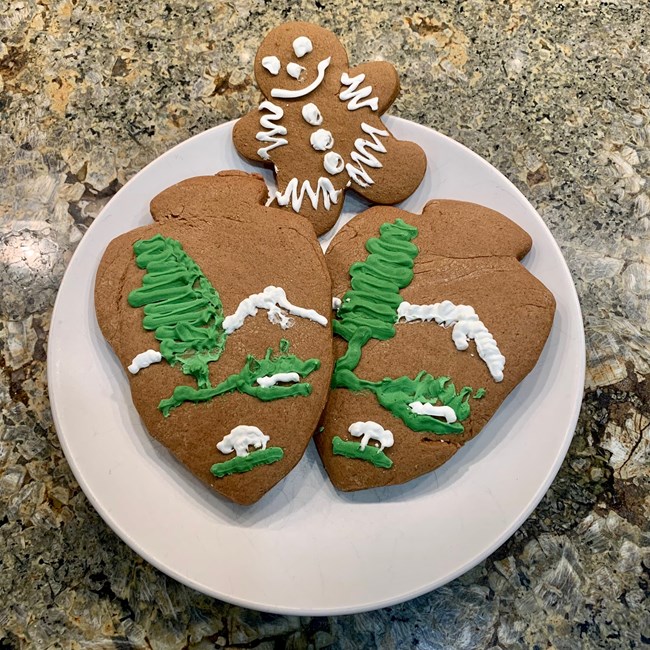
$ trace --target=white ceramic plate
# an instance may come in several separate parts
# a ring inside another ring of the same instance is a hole
[[[163,189],[187,177],[236,168],[261,172],[238,156],[231,143],[232,123],[221,125],[184,142],[147,166],[110,201],[82,240],[68,268],[55,305],[49,342],[48,374],[53,416],[64,452],[84,492],[107,523],[134,550],[165,573],[195,589],[232,603],[269,612],[305,615],[345,614],[373,609],[404,601],[436,588],[470,569],[505,541],[518,528],[540,500],[556,474],[569,446],[581,404],[584,376],[584,340],[580,308],[570,274],[558,247],[542,220],[520,192],[493,167],[465,147],[430,129],[394,117],[384,120],[397,137],[418,142],[427,151],[429,166],[423,185],[401,207],[418,213],[430,198],[451,198],[478,202],[503,213],[529,231],[535,243],[524,264],[556,295],[557,311],[551,335],[535,370],[517,387],[480,434],[437,471],[399,487],[344,494],[330,486],[312,443],[297,469],[253,507],[238,507],[215,495],[177,463],[165,449],[149,438],[131,401],[127,376],[100,333],[95,317],[93,295],[95,270],[107,244],[117,235],[149,222],[148,201]],[[348,194],[339,226],[366,206]]]

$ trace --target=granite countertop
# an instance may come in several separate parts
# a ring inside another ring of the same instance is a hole
[[[0,437],[0,648],[373,648],[639,648],[650,644],[650,560],[648,519],[650,515],[650,186],[650,5],[632,0],[542,2],[526,0],[441,0],[437,2],[361,2],[274,4],[257,0],[118,3],[111,0],[5,0],[0,9],[0,221],[2,277],[0,300]],[[584,314],[587,346],[587,382],[580,420],[568,456],[542,503],[509,541],[469,573],[433,593],[395,607],[357,616],[312,618],[266,615],[225,604],[190,590],[155,570],[120,541],[94,511],[71,474],[52,424],[46,385],[46,352],[51,310],[66,265],[89,225],[111,196],[135,173],[175,143],[249,110],[258,99],[250,68],[258,42],[270,27],[286,19],[316,20],[340,34],[354,64],[380,56],[396,63],[403,89],[391,112],[434,128],[469,146],[509,177],[535,205],[557,239],[575,279]]]

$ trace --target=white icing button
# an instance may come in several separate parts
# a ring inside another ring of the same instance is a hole
[[[335,152],[328,152],[324,158],[323,164],[326,171],[330,174],[334,175],[339,173],[344,170],[345,164],[344,160],[341,155]]]
[[[315,126],[319,126],[323,123],[323,118],[317,106],[313,103],[308,103],[303,106],[302,111],[302,115],[306,122],[311,125]]]
[[[305,68],[294,62],[290,62],[287,66],[287,73],[292,77],[296,79],[300,79],[301,75],[305,70]]]
[[[299,58],[312,51],[313,47],[312,43],[310,39],[304,36],[300,36],[293,41],[293,48],[295,53]]]
[[[322,151],[327,150],[332,148],[334,144],[334,140],[332,134],[327,130],[323,129],[319,129],[310,135],[310,142],[313,148],[318,151]]]
[[[262,66],[271,74],[275,76],[279,73],[281,66],[279,59],[275,56],[267,56],[262,59]]]

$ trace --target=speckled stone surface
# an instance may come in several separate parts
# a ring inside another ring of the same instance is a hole
[[[282,3],[249,0],[119,3],[109,0],[0,0],[0,255],[2,270],[0,349],[0,648],[35,648],[363,648],[640,648],[650,644],[649,582],[650,450],[650,4],[629,0],[385,2]],[[204,597],[157,572],[117,538],[93,510],[70,473],[52,424],[45,381],[47,339],[51,309],[65,267],[88,226],[113,194],[144,165],[186,137],[247,112],[257,99],[250,66],[260,37],[280,20],[313,19],[338,32],[355,62],[382,57],[397,64],[404,90],[390,112],[435,128],[469,146],[513,180],[539,210],[562,248],[573,274],[584,310],[588,372],[584,404],[571,450],[547,496],[512,539],[468,574],[435,592],[399,606],[362,615],[325,619],[262,615]]]

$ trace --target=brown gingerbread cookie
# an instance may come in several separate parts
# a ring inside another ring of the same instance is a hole
[[[389,207],[374,207],[359,215],[338,232],[325,255],[332,279],[336,360],[330,396],[321,423],[321,431],[315,437],[317,447],[332,482],[343,491],[403,483],[432,470],[444,463],[466,442],[477,435],[509,393],[534,367],[551,329],[556,305],[551,292],[519,263],[532,247],[529,235],[503,215],[479,205],[457,201],[437,200],[427,203],[421,216]]]
[[[342,208],[345,190],[350,187],[373,203],[394,204],[407,198],[420,184],[426,170],[426,155],[417,144],[395,139],[380,119],[399,93],[399,82],[394,66],[382,61],[366,63],[349,70],[346,51],[332,32],[310,23],[294,22],[275,27],[265,38],[259,48],[254,63],[255,76],[264,98],[259,107],[235,123],[233,138],[237,150],[246,158],[274,166],[278,189],[270,198],[277,204],[309,218],[319,236],[333,226]]]
[[[267,189],[261,177],[234,171],[188,179],[165,190],[151,201],[152,224],[128,232],[109,243],[96,276],[95,301],[98,323],[129,377],[133,401],[149,433],[169,449],[197,478],[240,505],[254,503],[296,465],[312,436],[327,397],[332,365],[332,341],[329,313],[331,306],[331,286],[324,258],[310,223],[264,205]]]

